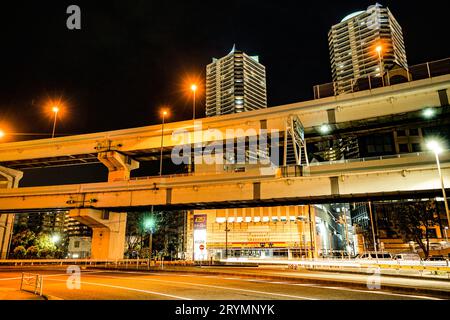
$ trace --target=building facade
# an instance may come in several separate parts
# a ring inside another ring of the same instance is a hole
[[[68,249],[68,258],[75,259],[79,259],[90,258],[91,252],[91,237],[83,237],[73,236],[69,238]]]
[[[196,210],[189,213],[187,223],[187,234],[186,259],[199,261],[227,259],[225,258],[262,260],[285,259],[296,259],[333,256],[346,250],[345,246],[348,240],[353,246],[353,234],[350,227],[340,226],[339,220],[335,218],[340,215],[331,205],[317,205],[313,206],[303,205],[297,206],[260,207],[208,210]],[[352,220],[348,219],[348,226]]]
[[[395,67],[408,69],[406,53],[403,36],[402,29],[389,9],[383,7],[379,4],[375,4],[364,11],[358,11],[347,16],[339,23],[333,26],[329,32],[328,39],[333,80],[335,84],[335,93],[340,94],[353,91],[353,87],[361,85],[361,81],[370,77],[369,81],[375,82],[383,81],[382,78],[387,71]]]
[[[213,58],[213,62],[206,67],[206,117],[219,115],[236,113],[265,108],[267,107],[266,84],[266,76],[265,67],[259,63],[259,56],[250,56],[243,52],[238,50],[233,47],[229,54],[219,59]]]
[[[92,235],[92,229],[74,219],[69,217],[69,211],[63,210],[62,211],[34,212],[36,213],[17,214],[15,218],[15,230],[25,229],[29,229],[35,233],[58,234],[69,238],[72,237],[88,237]]]

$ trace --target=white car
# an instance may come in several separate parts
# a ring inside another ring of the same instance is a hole
[[[409,261],[420,262],[421,260],[420,256],[418,254],[414,253],[399,253],[401,254],[397,254],[394,256],[394,260],[399,261]]]
[[[393,258],[393,257],[390,253],[386,252],[377,252],[379,253],[371,252],[366,252],[368,253],[363,253],[359,255],[356,259],[359,260],[377,260],[377,256],[378,256],[378,260],[392,260]]]

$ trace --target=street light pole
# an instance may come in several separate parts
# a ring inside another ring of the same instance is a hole
[[[375,232],[374,228],[374,224],[372,210],[372,205],[370,201],[368,202],[369,208],[370,217],[372,233],[374,246],[374,249],[376,257],[377,264],[379,263],[378,256],[377,246]]]
[[[56,106],[54,106],[52,110],[54,114],[54,118],[52,134],[52,138],[54,138],[55,134],[56,125],[58,112],[59,112],[59,108]]]
[[[150,230],[149,237],[149,255],[151,261],[152,255],[152,238],[153,232],[154,231]]]
[[[196,86],[198,85],[193,84],[191,85],[191,89],[193,92],[193,120],[195,120],[196,112],[196,92],[198,87]]]
[[[380,45],[376,47],[376,52],[378,53],[379,63],[380,75],[382,80],[382,84],[384,88],[385,83],[384,82],[384,68],[382,60],[382,55],[381,55],[383,47]]]
[[[167,115],[167,111],[163,111],[162,116],[162,121],[161,136],[161,140],[160,157],[160,170],[159,175],[161,178],[162,174],[162,170],[163,166],[162,160],[163,154],[163,146],[164,132],[165,116]]]
[[[348,255],[349,260],[350,258],[350,250],[349,252],[350,243],[348,231],[347,217],[346,213],[345,208],[343,210],[345,234],[346,238],[346,251]]]
[[[445,188],[444,181],[441,169],[439,157],[437,150],[434,151],[435,154],[437,166],[441,184],[442,192],[444,200],[445,209],[447,218],[447,223],[450,227],[450,213],[447,198]]]
[[[427,147],[434,152],[438,171],[441,185],[442,192],[444,200],[445,209],[447,220],[447,225],[450,226],[450,213],[447,198],[445,189],[444,180],[440,164],[439,154],[443,151],[441,147],[438,142],[433,140],[433,141],[428,142]]]
[[[228,233],[230,230],[228,228],[228,218],[226,218],[225,223],[225,259],[228,259]]]

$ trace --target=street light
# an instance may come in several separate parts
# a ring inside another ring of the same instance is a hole
[[[52,243],[55,244],[59,242],[60,240],[60,236],[56,234],[54,234],[51,239]]]
[[[191,90],[193,93],[193,120],[195,120],[195,113],[196,115],[195,111],[196,97],[196,92],[198,88],[196,84],[192,84],[191,86]]]
[[[384,73],[382,59],[382,55],[383,47],[380,45],[378,45],[375,49],[378,55],[379,61],[380,76],[382,79],[382,83],[384,87]]]
[[[5,132],[2,130],[0,130],[0,138],[3,138],[5,136]]]
[[[155,220],[153,216],[146,218],[143,223],[144,229],[147,232],[149,232],[149,257],[151,260],[152,252],[152,237],[156,224]],[[152,214],[153,212],[153,206],[152,208]]]
[[[54,120],[52,134],[52,139],[53,137],[54,139],[56,126],[57,116],[60,110],[58,106],[53,106],[52,111],[54,114]]]
[[[450,227],[450,214],[447,199],[445,190],[444,181],[441,169],[439,157],[439,154],[443,152],[443,150],[438,141],[434,140],[430,140],[427,144],[428,149],[434,152],[439,175],[440,179],[441,185],[444,201],[445,208],[447,219],[447,223]]]
[[[331,132],[331,130],[332,130],[330,125],[328,124],[324,124],[319,127],[319,130],[322,135],[323,134],[327,134]]]
[[[427,119],[429,119],[433,118],[436,114],[436,110],[433,108],[427,108],[422,111],[422,113],[423,117]]]
[[[168,114],[168,112],[167,110],[163,110],[161,114],[162,116],[162,121],[161,136],[161,140],[160,157],[160,170],[159,175],[161,178],[162,174],[163,162],[162,163],[163,152],[163,148],[164,130],[165,118]]]

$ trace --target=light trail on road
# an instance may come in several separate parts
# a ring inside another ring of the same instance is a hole
[[[396,293],[383,290],[367,290],[335,285],[323,285],[316,283],[300,283],[294,279],[290,280],[257,279],[243,276],[232,277],[223,275],[196,274],[169,272],[150,272],[99,270],[83,270],[80,275],[81,290],[67,288],[67,280],[70,274],[61,273],[61,269],[49,268],[37,268],[33,271],[28,268],[26,272],[40,273],[44,278],[44,294],[66,300],[208,300],[366,300],[441,300],[433,296],[403,293]],[[19,287],[21,275],[17,270],[0,271],[0,287]]]

